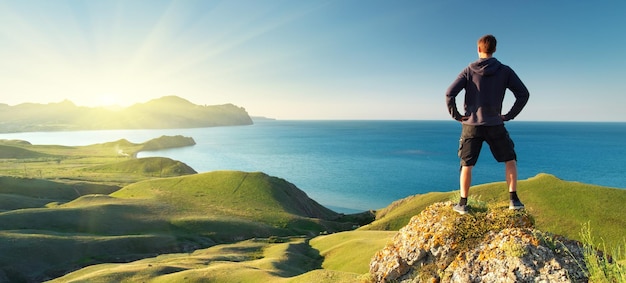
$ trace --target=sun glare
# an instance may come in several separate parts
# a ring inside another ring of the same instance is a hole
[[[109,107],[113,106],[117,107],[122,105],[118,99],[119,95],[113,94],[102,94],[97,97],[94,101],[94,107]]]

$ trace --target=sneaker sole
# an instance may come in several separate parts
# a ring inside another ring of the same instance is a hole
[[[462,215],[464,215],[468,213],[469,212],[465,211],[453,209],[454,211]]]
[[[523,209],[526,207],[522,206],[509,206],[509,209],[512,210],[518,210]]]

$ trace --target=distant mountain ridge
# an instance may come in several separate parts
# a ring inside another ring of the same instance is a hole
[[[32,103],[25,103],[13,106],[5,104],[0,104],[0,132],[56,131],[77,130],[132,129],[198,128],[202,127],[248,125],[254,124],[252,120],[244,108],[231,104],[202,106],[194,104],[187,100],[176,96],[166,96],[143,103],[139,103],[119,110],[112,110],[100,107],[96,108],[78,106],[67,100],[57,103],[40,104]]]

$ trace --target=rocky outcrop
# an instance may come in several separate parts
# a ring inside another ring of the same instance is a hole
[[[394,236],[393,240],[382,250],[376,253],[370,264],[370,272],[373,279],[378,282],[587,282],[582,246],[577,242],[534,229],[534,221],[526,211],[510,211],[506,206],[482,207],[475,208],[466,215],[459,215],[452,211],[452,202],[433,204],[416,216]]]

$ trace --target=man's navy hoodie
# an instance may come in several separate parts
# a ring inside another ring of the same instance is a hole
[[[489,58],[482,58],[472,63],[462,71],[446,92],[446,101],[449,112],[455,120],[461,121],[465,124],[472,125],[481,125],[490,126],[503,124],[503,122],[515,118],[522,110],[529,98],[529,91],[511,68],[503,64],[493,57]],[[502,117],[502,108],[505,92],[507,88],[511,90],[516,99],[510,111]],[[461,115],[458,110],[456,104],[456,97],[462,89],[465,89],[465,101],[464,106],[465,114]],[[467,117],[466,121],[463,116]]]

